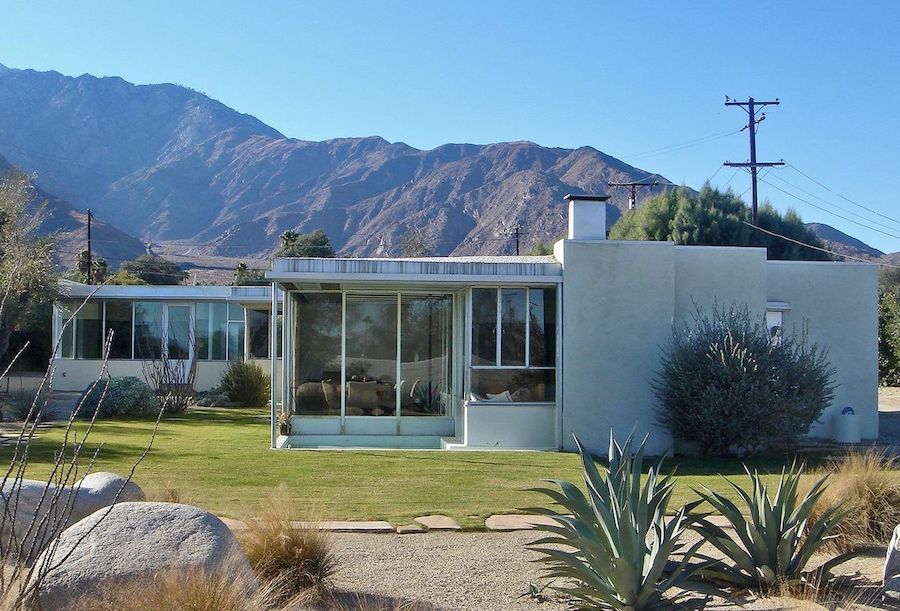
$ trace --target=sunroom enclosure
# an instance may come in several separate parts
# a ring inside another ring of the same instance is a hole
[[[387,447],[452,448],[475,447],[558,448],[558,389],[555,378],[559,359],[559,266],[547,258],[523,257],[512,262],[487,260],[350,260],[276,259],[270,276],[285,294],[283,403],[273,436],[275,447]]]

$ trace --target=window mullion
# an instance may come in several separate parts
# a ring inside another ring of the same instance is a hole
[[[500,366],[502,363],[502,351],[501,347],[502,333],[502,326],[501,322],[502,310],[501,306],[502,300],[502,288],[497,286],[496,293],[497,302],[496,305],[496,336],[495,359],[495,366]]]
[[[524,363],[526,368],[530,367],[530,308],[531,304],[530,299],[530,288],[526,287],[525,290],[525,354]]]

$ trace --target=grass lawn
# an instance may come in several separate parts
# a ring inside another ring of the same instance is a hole
[[[363,520],[386,520],[394,524],[406,524],[419,515],[437,513],[452,516],[466,528],[481,528],[486,517],[495,513],[513,513],[544,503],[544,496],[526,491],[547,477],[581,482],[578,455],[564,453],[532,452],[359,451],[270,451],[267,409],[205,409],[163,419],[152,451],[139,467],[134,480],[151,494],[169,488],[178,492],[182,500],[227,517],[244,518],[282,482],[301,507],[309,509],[304,518]],[[89,449],[101,448],[95,469],[126,475],[149,439],[153,423],[145,419],[99,421],[90,436]],[[677,505],[693,498],[690,488],[703,485],[728,493],[728,485],[715,474],[733,475],[740,484],[747,481],[738,460],[678,459]],[[40,478],[47,474],[63,428],[58,426],[42,433],[32,446],[29,477]],[[774,472],[780,470],[784,460],[770,459],[751,463],[752,467]],[[79,434],[86,425],[78,423]],[[8,458],[9,448],[1,451]]]

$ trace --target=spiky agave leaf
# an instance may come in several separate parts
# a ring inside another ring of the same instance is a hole
[[[608,454],[609,465],[603,473],[576,437],[575,441],[581,457],[586,494],[572,483],[558,480],[546,480],[556,488],[541,488],[534,490],[547,496],[563,510],[560,514],[549,510],[541,512],[554,518],[554,524],[537,527],[549,534],[529,545],[542,556],[537,560],[546,566],[544,577],[568,581],[551,587],[572,597],[585,607],[640,610],[669,608],[674,602],[663,597],[670,588],[683,586],[695,571],[709,565],[694,566],[690,563],[703,542],[698,542],[685,550],[680,538],[689,528],[688,514],[700,501],[682,508],[668,521],[665,516],[676,483],[670,475],[660,476],[661,461],[651,469],[642,483],[641,470],[647,438],[635,446],[632,434],[620,445],[611,433]],[[675,553],[682,554],[678,563],[670,560]]]
[[[801,499],[799,485],[803,469],[795,463],[788,469],[783,469],[773,495],[758,472],[744,468],[752,482],[749,492],[725,477],[740,500],[742,507],[721,494],[705,488],[695,491],[701,499],[709,504],[730,523],[737,538],[734,538],[709,520],[707,515],[693,517],[693,528],[731,562],[704,568],[702,575],[737,587],[754,588],[766,591],[779,582],[798,581],[808,574],[805,570],[812,556],[834,537],[833,533],[848,514],[837,507],[828,509],[813,521],[811,517],[814,508],[824,491],[828,476],[819,479]],[[824,573],[858,554],[851,552],[834,558],[816,570]]]

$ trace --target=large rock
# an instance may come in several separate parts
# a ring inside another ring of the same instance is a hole
[[[138,501],[144,499],[144,493],[138,485],[116,474],[107,472],[97,472],[86,476],[71,486],[59,488],[52,484],[48,487],[46,481],[30,480],[23,480],[17,485],[12,481],[8,482],[0,496],[0,504],[4,505],[8,504],[16,506],[16,512],[13,531],[7,530],[3,538],[14,536],[21,543],[26,554],[33,547],[36,553],[42,550],[47,541],[64,528],[114,503],[118,494],[118,501]],[[59,512],[70,501],[71,513],[64,524],[60,524],[55,533],[48,532],[46,528],[41,532],[35,532],[34,528],[28,533],[29,525],[37,518],[43,518],[54,504]],[[32,545],[36,537],[40,537],[36,545]],[[53,501],[54,494],[58,500]]]
[[[884,569],[883,584],[885,597],[897,600],[900,599],[900,524],[894,530],[893,535],[887,550],[886,559]]]
[[[64,531],[55,550],[48,549],[38,558],[37,565],[48,560],[52,565],[64,558],[60,566],[45,576],[38,590],[39,602],[44,611],[65,608],[68,602],[80,597],[97,593],[112,585],[133,580],[152,579],[161,572],[198,570],[210,573],[226,570],[233,579],[246,579],[256,585],[250,566],[233,534],[219,518],[201,509],[187,505],[168,503],[137,503],[125,502],[94,513]]]

